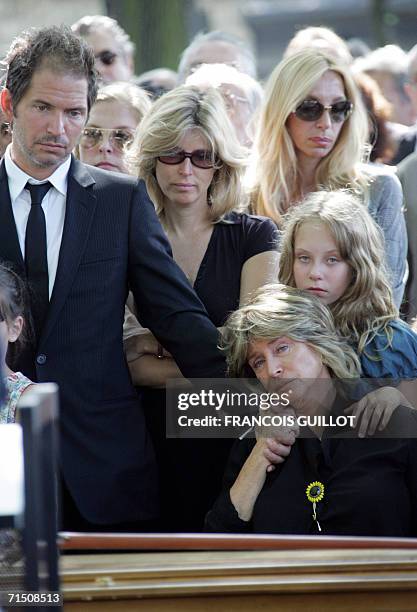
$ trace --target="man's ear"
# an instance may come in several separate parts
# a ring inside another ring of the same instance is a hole
[[[3,112],[6,116],[9,123],[11,123],[13,119],[13,105],[11,95],[9,90],[6,88],[2,90],[0,99]]]

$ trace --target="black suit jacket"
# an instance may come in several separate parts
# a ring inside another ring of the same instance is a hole
[[[415,151],[416,142],[417,136],[417,130],[414,126],[409,129],[401,139],[399,143],[398,149],[396,153],[390,163],[392,165],[396,165],[398,164],[409,155]]]
[[[63,475],[81,513],[92,523],[111,523],[147,519],[155,517],[157,488],[153,453],[136,393],[132,385],[123,352],[122,333],[125,302],[129,287],[133,291],[142,325],[151,329],[166,349],[171,352],[186,377],[219,377],[224,375],[224,361],[217,348],[217,331],[184,275],[172,259],[170,248],[143,183],[126,176],[111,173],[85,165],[73,158],[69,173],[65,220],[56,277],[47,317],[32,364],[38,382],[55,381],[60,387],[61,456]],[[3,161],[0,168],[0,257],[15,263],[23,272],[23,263],[11,206],[6,172]]]

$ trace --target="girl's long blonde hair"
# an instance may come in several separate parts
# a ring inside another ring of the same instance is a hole
[[[252,295],[248,304],[233,312],[227,320],[222,330],[222,348],[225,352],[228,366],[228,374],[233,377],[244,377],[248,375],[247,359],[250,342],[254,340],[274,340],[281,337],[288,337],[296,341],[306,343],[318,353],[324,365],[329,368],[333,376],[344,379],[357,378],[360,374],[360,364],[357,356],[349,344],[338,335],[330,312],[327,307],[321,304],[317,298],[299,290],[277,283],[273,283],[260,288]]]
[[[389,343],[391,339],[389,323],[398,317],[398,310],[394,303],[385,262],[383,234],[357,196],[347,190],[313,192],[299,205],[290,210],[286,218],[282,236],[279,281],[295,288],[294,271],[296,233],[302,225],[309,222],[322,223],[330,232],[336,243],[341,256],[352,269],[352,281],[343,296],[330,306],[338,331],[357,344],[360,354],[376,334],[382,331],[386,333]]]
[[[315,179],[316,188],[337,189],[349,187],[366,196],[369,179],[360,167],[360,163],[366,158],[367,150],[366,142],[368,133],[367,115],[359,91],[347,66],[324,51],[313,49],[304,49],[285,59],[275,68],[268,80],[255,143],[253,159],[247,180],[251,196],[252,210],[257,214],[269,216],[280,225],[282,221],[282,216],[299,197],[300,189],[300,177],[295,148],[286,125],[290,115],[308,95],[318,80],[330,69],[341,77],[344,84],[346,98],[353,102],[353,112],[344,123],[336,143],[330,153],[318,163]]]

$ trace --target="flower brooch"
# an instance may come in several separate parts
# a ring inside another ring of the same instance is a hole
[[[323,484],[318,481],[314,481],[307,486],[306,491],[307,500],[313,504],[313,516],[312,514],[314,520],[317,524],[318,529],[321,533],[321,527],[317,518],[316,509],[316,504],[324,498],[324,494],[325,488]]]

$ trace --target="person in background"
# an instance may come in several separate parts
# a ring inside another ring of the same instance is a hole
[[[175,88],[177,84],[177,80],[178,76],[176,72],[167,68],[157,68],[143,73],[137,76],[133,77],[132,82],[149,93],[152,99],[155,99]]]
[[[220,93],[212,88],[202,92],[191,86],[182,86],[166,94],[154,103],[152,110],[142,121],[130,153],[132,168],[145,183],[172,248],[174,259],[180,266],[205,307],[213,324],[220,329],[228,314],[247,301],[255,289],[277,278],[278,262],[276,227],[270,219],[245,214],[241,184],[241,176],[246,160],[247,151],[239,145]],[[230,445],[230,440],[165,440],[165,393],[154,387],[164,387],[168,379],[181,377],[175,361],[160,348],[130,321],[125,324],[125,344],[132,378],[135,383],[148,388],[144,390],[148,426],[152,432],[162,479],[163,513],[161,529],[172,531],[201,531],[205,514],[211,505],[218,490]]]
[[[404,196],[404,210],[408,239],[408,261],[409,273],[406,286],[404,299],[401,310],[408,323],[411,323],[417,316],[417,209],[417,151],[405,157],[398,165],[397,170],[398,177],[402,185]]]
[[[197,70],[188,76],[184,84],[196,87],[203,91],[209,87],[213,87],[219,90],[226,105],[228,115],[236,131],[236,135],[241,145],[251,148],[255,132],[256,116],[262,101],[263,93],[261,85],[254,79],[247,74],[245,74],[226,64],[202,64]]]
[[[128,173],[125,157],[128,147],[133,141],[136,129],[143,117],[152,105],[147,93],[136,86],[128,83],[118,82],[100,88],[95,102],[91,109],[87,123],[81,134],[78,152],[80,161],[96,167],[115,172]]]
[[[337,34],[332,29],[322,26],[309,26],[298,31],[289,42],[282,58],[286,58],[303,49],[310,48],[325,52],[331,56],[337,61],[349,65],[352,63],[353,59],[346,41]]]
[[[408,58],[406,53],[397,45],[390,44],[379,48],[373,51],[365,57],[361,57],[355,60],[354,65],[355,71],[365,72],[377,81],[383,95],[392,106],[392,114],[391,121],[399,125],[398,130],[398,134],[404,133],[405,129],[400,126],[411,126],[414,122],[414,112],[411,101],[407,93],[405,86],[407,75]]]
[[[118,23],[115,19],[101,15],[96,15],[92,16],[85,16],[80,19],[71,26],[72,29],[75,34],[84,38],[93,49],[96,62],[96,68],[104,83],[110,83],[114,81],[128,81],[133,77],[134,71],[134,54],[135,46],[128,35]]]
[[[10,125],[7,119],[0,106],[0,160],[4,155],[5,151],[7,147],[10,143],[12,138]],[[4,88],[5,84],[5,77],[3,76],[0,80],[0,90]]]
[[[407,61],[407,74],[404,88],[411,102],[413,113],[413,123],[409,129],[403,134],[398,143],[398,149],[391,162],[393,165],[397,165],[409,155],[415,152],[417,148],[417,127],[416,123],[417,115],[417,44],[408,52]]]
[[[31,340],[30,321],[26,288],[22,279],[6,264],[0,262],[0,372],[4,379],[7,393],[5,402],[0,404],[0,424],[16,422],[16,412],[21,397],[33,384],[31,380],[19,371],[15,372],[11,369],[16,365],[20,347]]]
[[[178,68],[178,84],[183,84],[189,74],[195,71],[201,64],[222,63],[230,65],[234,67],[240,72],[247,74],[256,80],[257,76],[257,70],[255,57],[251,49],[240,39],[228,33],[215,30],[205,34],[201,33],[197,34],[186,49],[182,52]]]
[[[388,163],[391,159],[394,151],[397,145],[395,142],[390,130],[390,126],[391,106],[384,97],[376,81],[368,75],[362,72],[357,72],[354,76],[355,81],[361,93],[362,99],[367,110],[369,129],[368,142],[371,148],[369,156],[369,161],[379,163]]]
[[[269,216],[280,226],[283,215],[309,193],[320,188],[330,189],[351,188],[362,198],[372,216],[383,230],[385,239],[386,257],[396,304],[400,305],[404,289],[404,279],[406,272],[407,237],[402,209],[402,192],[400,183],[392,171],[373,164],[365,164],[369,125],[361,97],[349,68],[326,53],[311,49],[304,49],[282,61],[272,73],[266,87],[264,103],[261,110],[254,147],[254,153],[247,181],[251,194],[252,212]]]

